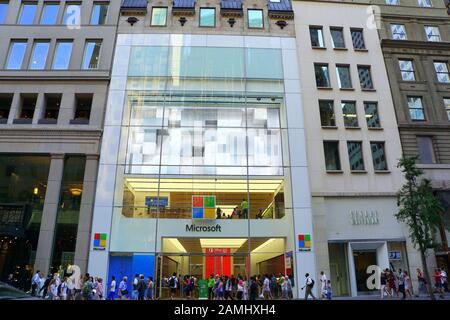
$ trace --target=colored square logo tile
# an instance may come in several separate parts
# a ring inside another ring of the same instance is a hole
[[[102,247],[106,247],[106,240],[100,240],[100,246]]]
[[[99,247],[100,245],[100,240],[96,240],[98,239],[94,240],[94,247]]]
[[[311,241],[311,238],[310,234],[305,234],[304,239],[306,241]]]
[[[303,234],[299,234],[298,236],[298,240],[300,241],[304,241],[304,235]]]
[[[207,208],[215,208],[215,197],[213,196],[205,196],[204,199],[204,207]]]
[[[194,196],[192,200],[192,206],[195,208],[202,208],[203,206],[203,197],[201,196]]]
[[[100,233],[95,233],[94,238],[96,240],[100,240]]]
[[[215,217],[215,209],[213,208],[205,208],[204,211],[204,219],[214,219]]]
[[[193,208],[192,211],[192,218],[195,219],[203,219],[204,217],[204,209],[202,208]]]
[[[303,241],[299,241],[299,246],[300,248],[304,248],[305,246],[305,242]]]
[[[311,242],[309,241],[305,241],[305,248],[310,248],[311,246]]]
[[[107,238],[107,234],[106,233],[102,233],[101,235],[100,233],[100,240],[105,240],[105,242]]]

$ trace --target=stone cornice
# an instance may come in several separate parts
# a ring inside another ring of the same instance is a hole
[[[402,40],[382,39],[381,44],[382,48],[409,49],[418,49],[431,51],[440,50],[446,50],[450,52],[450,42],[432,42],[420,41],[406,40]]]
[[[67,129],[62,129],[46,130],[31,128],[0,128],[0,140],[4,140],[8,137],[30,137],[28,136],[37,137],[41,136],[58,137],[62,138],[67,137],[78,137],[82,138],[91,137],[94,139],[100,138],[102,134],[102,130],[96,129],[85,130]]]
[[[450,133],[450,123],[448,124],[436,124],[416,123],[418,124],[412,123],[398,123],[398,128],[403,130],[404,131],[408,130],[412,131],[423,130],[432,130],[441,131],[445,132]]]

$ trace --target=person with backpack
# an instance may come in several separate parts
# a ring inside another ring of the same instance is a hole
[[[93,283],[91,278],[90,277],[86,277],[82,290],[82,293],[84,300],[92,300],[93,296]]]
[[[314,301],[316,298],[312,292],[313,286],[314,288],[315,281],[310,277],[309,273],[306,273],[305,276],[306,280],[305,281],[305,285],[301,288],[302,290],[306,288],[305,293],[305,300],[307,300],[310,295]]]
[[[138,300],[144,300],[146,288],[146,284],[144,279],[144,275],[142,274],[140,274],[137,286],[138,296]]]
[[[170,297],[172,301],[176,293],[177,288],[178,280],[176,272],[174,272],[172,276],[168,279],[168,282],[170,290]]]

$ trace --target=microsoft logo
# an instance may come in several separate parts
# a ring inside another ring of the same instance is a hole
[[[102,250],[106,249],[106,244],[107,234],[105,233],[95,233],[94,236],[94,242],[93,244],[94,250]]]
[[[215,196],[192,196],[192,219],[213,219],[215,218],[215,214],[216,198]]]

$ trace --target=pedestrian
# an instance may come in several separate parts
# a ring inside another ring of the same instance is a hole
[[[147,284],[147,288],[146,295],[147,300],[153,300],[153,278],[150,276],[149,276]]]
[[[60,294],[61,300],[67,300],[69,291],[68,281],[68,277],[66,276],[65,276],[63,281],[60,286]]]
[[[136,273],[132,283],[132,300],[137,300],[138,298],[138,291],[139,275],[137,274]]]
[[[146,284],[144,279],[144,275],[142,274],[139,275],[138,283],[136,287],[138,292],[138,296],[137,300],[144,300],[146,288]]]
[[[249,300],[256,300],[258,296],[258,286],[255,275],[254,277],[253,275],[250,279],[249,296]]]
[[[241,208],[242,218],[244,219],[248,219],[248,203],[244,198],[241,203]]]
[[[436,270],[435,268],[434,280],[435,278],[435,288],[437,293],[439,293],[441,299],[445,298],[444,297],[443,284],[442,280],[441,271],[438,267]]]
[[[104,289],[103,284],[103,280],[102,278],[98,278],[97,281],[97,285],[96,289],[99,300],[103,300],[103,295]]]
[[[35,274],[32,278],[31,283],[31,295],[34,296],[36,295],[37,289],[40,283],[40,270],[37,270]]]
[[[388,281],[390,297],[393,297],[395,292],[398,297],[398,295],[396,288],[395,281],[395,276],[392,270],[390,270],[388,276]]]
[[[125,275],[119,285],[119,289],[118,294],[120,300],[127,299],[128,292],[127,285],[127,278]]]
[[[324,271],[321,271],[320,273],[321,291],[321,295],[322,299],[326,299],[327,298],[326,293],[327,280],[327,276],[325,275]]]
[[[417,268],[416,270],[417,274],[418,285],[419,285],[416,297],[418,297],[423,293],[425,293],[426,295],[427,291],[426,285],[427,283],[425,277],[421,269]]]
[[[244,282],[241,276],[239,276],[237,284],[237,299],[239,300],[243,300],[244,292]]]
[[[305,300],[307,300],[310,295],[314,301],[316,298],[312,292],[312,290],[314,286],[314,280],[310,277],[309,273],[306,273],[305,276],[305,285],[301,288],[302,290],[305,289]]]
[[[82,293],[84,300],[92,300],[93,298],[93,291],[94,289],[93,278],[88,276],[85,276],[85,279],[82,290]]]
[[[405,290],[405,292],[406,296],[412,298],[413,294],[413,290],[412,283],[411,279],[407,271],[404,271]]]
[[[116,283],[115,276],[112,276],[112,280],[111,281],[109,290],[108,295],[108,300],[115,300]]]
[[[269,300],[273,299],[270,288],[270,283],[269,276],[266,274],[265,274],[263,282],[263,289],[262,291],[263,297],[265,300]]]
[[[232,283],[231,279],[227,276],[225,276],[225,289],[224,294],[225,292],[224,299],[226,300],[231,299],[229,300],[234,300],[233,296],[232,295]]]
[[[209,300],[213,300],[214,299],[214,295],[213,288],[214,290],[215,280],[213,274],[210,274],[210,276],[208,280],[208,298]]]
[[[52,281],[52,277],[50,273],[47,276],[47,277],[39,292],[40,294],[42,291],[42,297],[45,299],[47,296],[49,288],[50,282]]]
[[[172,276],[168,279],[168,282],[170,290],[170,297],[172,300],[175,296],[177,288],[178,280],[176,272],[174,272]]]
[[[327,280],[326,289],[326,296],[328,300],[332,300],[332,293],[331,280]]]
[[[443,286],[443,291],[449,292],[447,291],[449,291],[448,286],[448,280],[446,271],[442,268],[441,269],[441,282]]]
[[[402,300],[404,300],[406,299],[405,282],[405,275],[400,268],[398,276],[398,289],[399,291],[402,295]]]
[[[380,287],[381,299],[383,299],[385,295],[390,295],[387,285],[388,279],[387,269],[386,269],[382,271],[380,277]]]
[[[283,279],[283,280],[281,287],[281,291],[282,293],[281,298],[289,300],[290,298],[290,292],[292,289],[292,285],[290,280],[288,276],[284,276]]]
[[[47,291],[47,296],[45,297],[49,300],[57,300],[57,293],[56,280],[53,278],[52,277],[49,283]]]

